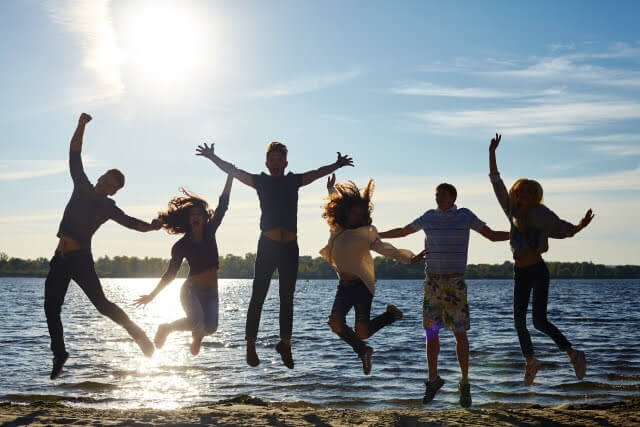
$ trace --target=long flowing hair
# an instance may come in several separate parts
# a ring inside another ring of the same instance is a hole
[[[163,212],[159,212],[158,219],[162,222],[162,226],[169,234],[179,234],[192,232],[189,222],[189,209],[193,207],[202,209],[207,219],[207,223],[205,227],[210,223],[214,215],[214,211],[209,208],[208,204],[205,200],[183,188],[178,189],[184,196],[177,196],[171,199],[168,204],[168,210]]]
[[[516,180],[509,190],[509,197],[513,206],[518,208],[520,207],[515,193],[522,192],[530,192],[535,194],[536,205],[543,205],[543,189],[539,182],[531,179],[521,178]],[[515,218],[515,224],[520,231],[524,232],[526,228],[526,221],[527,213],[518,209],[515,210],[522,212],[522,213]]]
[[[363,225],[371,225],[372,221],[371,214],[373,207],[371,200],[374,188],[373,179],[370,179],[361,193],[354,181],[349,181],[345,183],[336,183],[334,186],[335,191],[328,196],[328,200],[324,207],[322,217],[325,218],[331,229],[334,230],[338,227],[344,228],[348,227],[347,220],[349,211],[354,207],[361,207],[366,214]]]

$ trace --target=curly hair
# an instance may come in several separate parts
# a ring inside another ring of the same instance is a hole
[[[360,207],[366,212],[366,216],[362,225],[371,225],[372,221],[371,214],[373,207],[371,200],[374,188],[373,179],[370,179],[367,184],[362,194],[357,186],[352,180],[345,183],[337,183],[334,187],[335,191],[328,196],[328,200],[324,207],[322,217],[325,218],[331,229],[334,230],[338,227],[344,228],[348,227],[347,220],[349,212],[353,207]]]
[[[170,200],[168,204],[168,210],[164,212],[159,212],[158,217],[162,224],[162,226],[169,234],[179,234],[191,232],[189,221],[189,209],[193,207],[201,208],[205,213],[208,222],[210,222],[214,215],[214,211],[208,208],[208,204],[205,200],[191,193],[183,188],[178,189],[185,196],[177,196]]]
[[[544,203],[543,196],[543,189],[539,182],[531,179],[521,178],[516,180],[508,192],[512,204],[516,205],[518,204],[518,200],[517,196],[518,192],[528,192],[534,194],[537,205],[541,205]],[[524,216],[516,218],[515,224],[520,231],[525,231],[527,226],[526,217],[526,213]]]

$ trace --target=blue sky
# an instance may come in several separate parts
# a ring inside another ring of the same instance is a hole
[[[363,185],[370,176],[376,180],[374,223],[380,229],[405,225],[434,205],[434,187],[445,180],[458,187],[458,205],[470,208],[493,229],[507,229],[507,221],[500,211],[488,181],[488,143],[495,131],[504,134],[498,153],[499,167],[508,186],[518,177],[536,178],[545,188],[545,203],[563,218],[576,223],[589,207],[597,214],[591,226],[573,239],[552,242],[546,260],[587,261],[609,264],[640,264],[640,233],[636,224],[640,202],[640,33],[637,26],[640,4],[636,2],[453,2],[292,2],[32,1],[0,2],[0,124],[3,132],[0,155],[0,251],[23,258],[52,255],[57,227],[72,188],[67,169],[68,143],[81,111],[95,116],[86,131],[83,155],[88,176],[94,180],[106,169],[117,166],[126,174],[127,184],[114,198],[126,212],[149,221],[183,185],[215,203],[226,178],[207,160],[193,156],[199,142],[215,142],[218,155],[253,173],[264,170],[264,148],[273,139],[288,144],[290,171],[303,172],[334,161],[337,151],[352,155],[357,167],[339,170],[338,180],[351,179]],[[217,237],[222,254],[254,252],[258,235],[259,208],[254,190],[235,182],[230,208]],[[107,222],[94,237],[94,255],[168,256],[174,237],[162,232],[140,234]],[[320,215],[326,185],[320,181],[300,190],[299,241],[302,254],[315,256],[329,235]],[[511,258],[507,244],[491,244],[472,232],[469,262],[499,263]],[[418,251],[423,237],[417,234],[393,243]]]

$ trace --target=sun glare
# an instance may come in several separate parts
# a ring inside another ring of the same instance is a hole
[[[197,74],[203,71],[208,51],[207,44],[206,29],[195,10],[191,9],[188,2],[147,1],[133,4],[127,14],[123,37],[124,47],[128,63],[137,80],[153,85],[160,91],[173,89],[192,81]]]

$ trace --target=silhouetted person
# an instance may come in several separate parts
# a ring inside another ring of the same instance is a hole
[[[186,317],[167,324],[159,325],[154,341],[157,348],[161,348],[164,344],[168,334],[175,331],[192,331],[191,354],[198,355],[203,337],[215,333],[218,327],[219,311],[218,282],[217,271],[219,267],[219,255],[215,234],[221,223],[227,210],[233,177],[229,175],[215,211],[210,211],[207,201],[182,189],[184,195],[173,198],[169,203],[169,209],[159,215],[159,220],[167,231],[172,234],[184,234],[184,236],[173,245],[169,265],[158,284],[150,294],[141,296],[135,301],[135,305],[145,305],[152,301],[158,293],[174,280],[185,257],[189,266],[189,274],[181,289],[180,298]]]
[[[84,171],[81,158],[81,152],[85,127],[92,117],[84,113],[80,117],[76,130],[71,140],[69,158],[71,176],[74,184],[73,192],[64,212],[57,235],[59,241],[55,254],[50,263],[50,270],[45,282],[45,300],[44,305],[51,342],[51,349],[54,355],[51,376],[52,381],[60,374],[69,354],[65,348],[62,323],[60,316],[61,310],[71,278],[77,283],[99,312],[123,327],[140,347],[146,356],[151,356],[154,350],[154,346],[141,328],[136,325],[118,306],[107,299],[97,276],[91,251],[91,240],[93,235],[104,222],[111,219],[128,228],[143,232],[160,229],[160,224],[155,221],[151,224],[126,215],[109,196],[114,195],[124,184],[124,176],[118,169],[110,169],[99,178],[95,186],[91,184]]]
[[[330,227],[330,237],[328,243],[319,253],[335,268],[339,282],[328,323],[332,331],[349,344],[361,360],[364,374],[369,375],[371,370],[373,349],[363,341],[385,327],[403,318],[403,312],[392,304],[387,305],[385,312],[370,320],[372,302],[375,292],[375,277],[374,264],[370,252],[372,250],[384,256],[406,264],[419,262],[424,259],[424,251],[417,255],[408,250],[398,249],[390,244],[381,241],[376,228],[372,224],[371,212],[373,208],[371,201],[373,189],[373,179],[369,181],[362,194],[354,183],[335,184],[335,174],[328,179],[329,198],[324,207],[323,215]],[[355,312],[355,332],[346,322],[346,315],[353,307]]]
[[[424,284],[423,315],[423,325],[426,335],[426,348],[429,379],[427,379],[423,403],[430,403],[445,382],[438,374],[439,330],[443,327],[453,332],[456,340],[456,352],[461,372],[461,378],[458,384],[461,407],[470,407],[472,402],[468,377],[469,345],[466,331],[470,329],[470,320],[467,296],[467,286],[464,280],[464,274],[466,269],[470,228],[492,241],[501,241],[508,240],[508,232],[493,231],[471,211],[465,208],[458,209],[454,203],[457,197],[457,191],[452,184],[442,183],[436,187],[435,197],[437,208],[426,211],[423,215],[404,227],[380,233],[381,238],[402,237],[423,230],[426,235],[425,241],[426,257],[426,278]]]
[[[537,181],[523,178],[517,180],[508,192],[498,172],[495,152],[501,140],[501,135],[497,134],[492,138],[489,149],[490,169],[490,179],[496,196],[510,223],[510,244],[514,259],[514,283],[513,306],[514,323],[518,336],[522,352],[526,362],[524,384],[531,385],[542,363],[535,358],[533,346],[526,324],[526,315],[528,308],[530,295],[533,294],[532,311],[534,327],[552,338],[560,350],[567,353],[573,365],[577,379],[582,379],[586,372],[586,358],[583,351],[574,350],[571,343],[564,336],[547,318],[548,293],[550,281],[549,272],[541,254],[548,250],[548,238],[564,238],[571,237],[588,225],[594,217],[590,208],[577,226],[561,219],[543,204],[543,189]]]
[[[286,146],[278,141],[268,144],[265,163],[269,173],[251,174],[223,160],[214,153],[214,145],[209,146],[205,144],[197,148],[197,154],[210,159],[223,171],[256,190],[260,201],[261,215],[260,224],[261,236],[258,243],[251,300],[249,306],[246,324],[247,362],[250,366],[256,366],[260,363],[255,346],[262,309],[274,271],[278,268],[279,274],[280,315],[280,341],[276,346],[284,364],[291,370],[294,366],[291,350],[291,342],[293,315],[293,303],[299,260],[299,251],[297,241],[297,215],[298,189],[344,166],[353,166],[352,158],[339,154],[336,162],[302,174],[289,173],[285,175],[284,171],[288,164]]]

